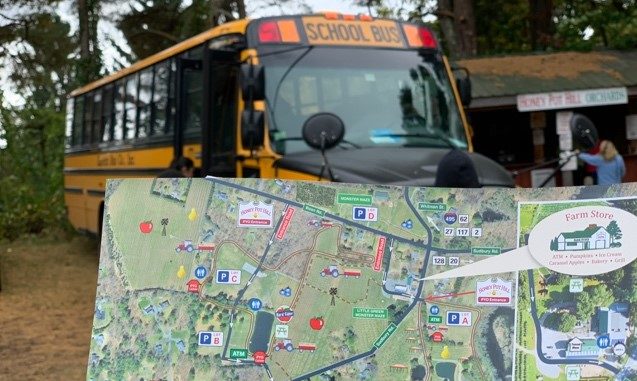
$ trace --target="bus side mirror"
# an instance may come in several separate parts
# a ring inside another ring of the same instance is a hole
[[[240,82],[243,100],[246,102],[264,100],[265,96],[264,69],[262,65],[247,63],[241,64]]]
[[[242,111],[241,123],[242,127],[241,131],[242,143],[244,147],[248,147],[251,151],[255,148],[264,144],[264,112],[262,111],[251,109]]]
[[[466,68],[454,68],[454,75],[456,79],[456,84],[462,105],[467,107],[471,102],[472,97],[471,94],[471,84],[469,72]]]

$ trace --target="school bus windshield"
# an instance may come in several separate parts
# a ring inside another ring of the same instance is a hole
[[[274,149],[281,154],[308,150],[307,146],[299,139],[304,121],[313,114],[320,112],[330,112],[339,116],[345,124],[345,141],[354,147],[395,146],[450,147],[467,148],[465,133],[442,60],[437,53],[412,50],[326,47],[315,46],[292,49],[278,48],[262,52],[261,61],[265,67],[266,89],[270,134]]]

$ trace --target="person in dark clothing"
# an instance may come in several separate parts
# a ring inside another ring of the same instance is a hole
[[[457,149],[453,149],[444,155],[438,165],[434,186],[439,187],[470,188],[477,188],[481,187],[475,167],[470,157],[466,152]]]
[[[168,169],[160,173],[157,177],[160,178],[189,178],[193,177],[194,171],[194,163],[191,159],[182,156],[174,159],[171,163]]]

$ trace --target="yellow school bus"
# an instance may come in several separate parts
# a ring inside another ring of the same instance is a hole
[[[470,84],[467,75],[455,80],[451,67],[432,32],[422,25],[363,16],[324,13],[311,15],[283,16],[230,22],[200,34],[104,78],[73,91],[68,101],[64,174],[65,178],[65,199],[70,221],[77,229],[98,232],[101,222],[106,178],[151,177],[166,169],[173,158],[183,155],[194,160],[198,175],[337,181],[341,182],[432,185],[438,160],[452,148],[470,152],[483,185],[513,186],[509,173],[485,157],[472,153],[470,131],[462,106],[470,101]]]

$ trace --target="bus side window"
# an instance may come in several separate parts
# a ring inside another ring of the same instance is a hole
[[[82,145],[87,145],[91,143],[91,134],[92,130],[91,126],[92,120],[93,98],[93,93],[87,93],[84,97],[84,101],[85,105],[84,109],[83,128],[83,134]]]
[[[71,147],[73,143],[73,128],[74,98],[70,98],[67,100],[66,109],[65,134],[65,150]]]
[[[114,118],[113,141],[122,141],[124,138],[124,121],[125,115],[124,110],[126,95],[126,80],[122,80],[115,83],[114,94]]]
[[[166,126],[167,133],[172,133],[176,128],[178,124],[177,105],[177,79],[178,75],[177,70],[177,64],[175,60],[171,59],[169,63],[169,77],[168,98],[167,115],[166,120],[167,128]]]
[[[83,95],[75,98],[74,102],[73,125],[73,135],[72,144],[76,147],[82,144],[83,133],[84,99]]]
[[[171,76],[169,61],[158,64],[155,68],[155,73],[153,94],[152,113],[154,116],[154,124],[152,134],[158,136],[169,134],[171,125],[169,118],[166,116],[170,115],[169,88]]]
[[[90,127],[91,144],[97,143],[101,141],[101,125],[100,127],[102,108],[101,110],[102,103],[102,99],[101,88],[94,91],[89,99],[92,99],[92,109]]]
[[[151,113],[151,104],[153,88],[153,68],[149,67],[141,72],[139,78],[139,94],[137,103],[138,107],[137,111],[138,115],[137,137],[142,138],[146,137],[150,134],[152,126]]]
[[[185,109],[184,119],[185,121],[184,132],[185,137],[201,136],[201,124],[203,101],[203,76],[201,68],[193,68],[186,68],[183,74],[184,81]],[[203,48],[195,48],[184,54],[188,59],[201,60],[203,56]]]
[[[128,79],[126,83],[125,102],[124,126],[125,134],[125,139],[134,139],[136,131],[136,110],[137,88],[138,81],[136,75],[131,75]]]
[[[111,141],[112,137],[113,119],[113,90],[114,90],[112,85],[108,85],[104,87],[102,95],[102,104],[101,127],[102,134],[101,141],[103,142],[107,142]]]

